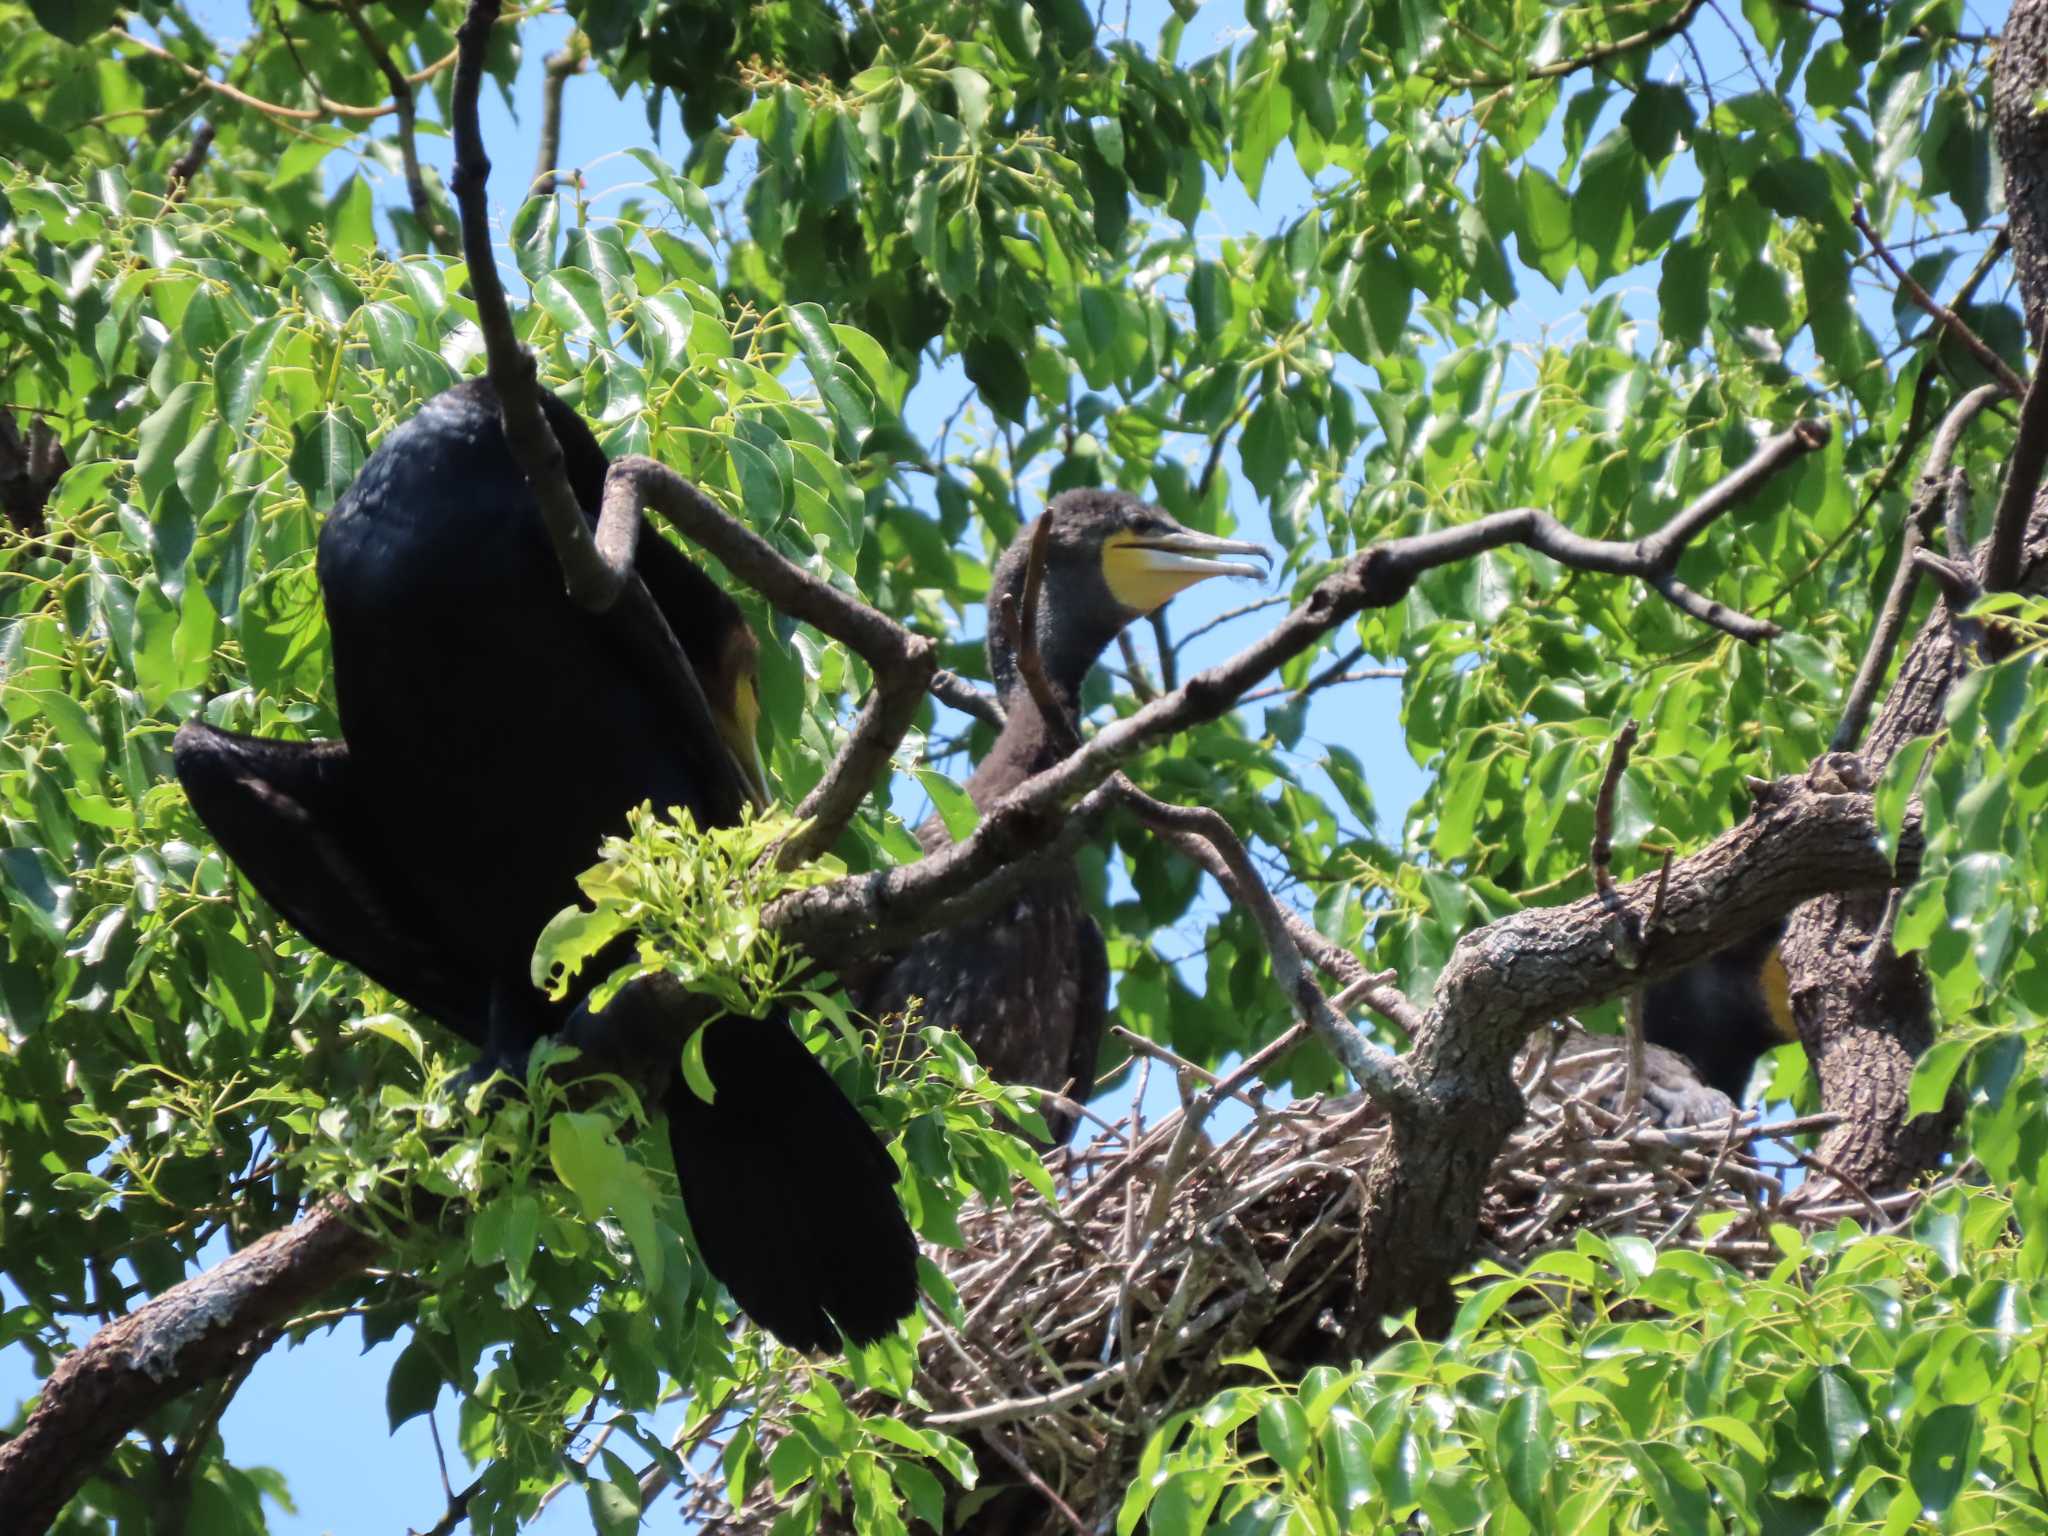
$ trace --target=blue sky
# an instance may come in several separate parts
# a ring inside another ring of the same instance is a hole
[[[285,1472],[299,1509],[272,1522],[280,1536],[398,1532],[432,1525],[444,1501],[432,1438],[422,1419],[389,1436],[385,1430],[384,1386],[397,1347],[389,1344],[362,1354],[356,1325],[347,1323],[294,1349],[278,1348],[259,1364],[222,1422],[229,1455],[236,1463],[273,1465]],[[1424,781],[1403,746],[1395,682],[1355,684],[1319,698],[1301,749],[1306,764],[1326,742],[1346,746],[1365,764],[1386,836],[1398,837],[1402,817]],[[583,170],[602,214],[608,197],[645,177],[622,149],[650,141],[638,98],[620,101],[600,78],[587,75],[569,82],[560,162]],[[540,61],[568,33],[567,19],[552,15],[525,24],[523,68],[510,114],[494,90],[486,93],[484,132],[499,169],[493,185],[493,207],[501,228],[535,154]],[[1255,202],[1234,179],[1214,188],[1200,237],[1273,233],[1307,208],[1314,191],[1283,147]],[[1576,279],[1560,294],[1525,271],[1512,334],[1526,341],[1570,332],[1587,295]],[[930,372],[912,395],[905,415],[913,432],[931,441],[968,387],[956,366]],[[1182,52],[1193,58],[1229,45],[1243,26],[1241,10],[1227,2],[1205,6],[1188,27]],[[1196,588],[1173,605],[1174,628],[1180,633],[1260,593],[1239,582]],[[1743,69],[1741,54],[1725,20],[1694,29],[1716,86]],[[187,8],[220,39],[242,37],[251,24],[242,0],[198,0]],[[1258,633],[1260,616],[1221,627],[1191,647],[1183,666],[1218,659]],[[582,1497],[572,1488],[530,1530],[555,1533],[591,1529]],[[1631,313],[1653,320],[1655,272],[1633,273],[1613,286]],[[1270,534],[1263,508],[1237,475],[1233,504],[1243,533],[1262,539]],[[1144,0],[1130,10],[1132,35],[1149,45],[1169,11],[1163,0]],[[0,1355],[0,1391],[25,1396],[34,1386],[19,1352]],[[470,1476],[457,1453],[453,1405],[444,1397],[439,1419],[457,1487]],[[679,159],[684,140],[671,103],[657,149]],[[664,1532],[683,1528],[673,1506],[656,1506],[644,1528]],[[431,134],[420,141],[424,156],[447,170],[449,141]],[[402,203],[403,187],[388,178],[378,186],[381,204]],[[920,814],[916,796],[906,791],[898,806],[908,816]],[[1683,172],[1675,172],[1662,195],[1683,195]],[[1171,1098],[1162,1073],[1154,1097]],[[1108,8],[1111,25],[1120,23],[1123,7]]]

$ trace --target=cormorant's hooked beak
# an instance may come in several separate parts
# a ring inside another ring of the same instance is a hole
[[[1246,561],[1218,558],[1231,555],[1248,555],[1269,563],[1272,552],[1255,543],[1182,530],[1166,534],[1126,534],[1113,537],[1103,552],[1104,575],[1116,600],[1137,612],[1152,612],[1185,588],[1216,576],[1265,577],[1269,571]]]

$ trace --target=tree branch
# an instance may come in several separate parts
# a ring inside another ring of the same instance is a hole
[[[1984,550],[1980,570],[1986,591],[2003,592],[2015,590],[2019,582],[2025,533],[2048,457],[2048,367],[2038,364],[2020,412],[2018,431],[2008,462],[1990,537]],[[1951,550],[1953,557],[1963,559],[1967,551]]]
[[[1907,297],[1951,334],[1998,380],[2005,393],[2017,400],[2026,394],[2027,386],[2006,362],[1950,308],[1943,305],[1903,268],[1869,222],[1861,202],[1852,209],[1852,221],[1872,247],[1873,251],[1890,271]]]
[[[543,76],[541,117],[535,170],[530,182],[529,197],[553,197],[557,187],[563,97],[567,79],[581,70],[584,60],[583,35],[574,30],[563,46],[547,57]]]
[[[1591,539],[1572,532],[1541,511],[1518,508],[1466,524],[1372,544],[1323,581],[1280,624],[1236,655],[1098,731],[1084,747],[1028,780],[989,809],[973,835],[915,864],[811,888],[779,898],[764,914],[771,926],[831,964],[880,944],[902,943],[954,921],[918,915],[934,897],[957,897],[1036,839],[1050,839],[1064,824],[1065,813],[1149,745],[1221,716],[1260,680],[1359,612],[1400,602],[1423,572],[1510,544],[1522,543],[1574,568],[1662,581],[1683,550],[1683,541],[1656,536],[1634,543]],[[712,539],[727,541],[736,551],[783,580],[811,580],[707,503],[708,514],[684,532],[738,566]],[[1690,534],[1758,488],[1754,459],[1731,475],[1733,490],[1710,492],[1679,515]],[[1774,471],[1828,441],[1824,425],[1803,423],[1767,442],[1757,453]],[[1721,627],[1746,639],[1776,634],[1777,629],[1686,593],[1694,602],[1722,616]],[[894,622],[827,588],[833,604],[846,606],[874,625],[895,629]],[[753,582],[773,604],[786,607],[780,596]]]
[[[415,100],[412,84],[397,65],[361,10],[360,0],[343,0],[343,9],[372,61],[387,81],[398,120],[397,135],[408,194],[416,220],[436,250],[448,251],[456,245],[434,211],[417,152]]]
[[[85,1345],[63,1358],[43,1384],[36,1407],[18,1434],[0,1445],[0,1510],[7,1511],[9,1531],[28,1536],[44,1531],[81,1486],[136,1426],[176,1398],[235,1369],[246,1345],[266,1331],[280,1326],[335,1285],[358,1274],[376,1258],[379,1247],[370,1235],[348,1224],[346,1202],[329,1198],[291,1227],[267,1234],[204,1273],[181,1282],[96,1333]]]
[[[1907,516],[1892,583],[1851,688],[1830,749],[1839,752],[1853,751],[1860,739],[1879,686],[1889,667],[1917,589],[1920,567],[1916,558],[1924,543],[1937,498],[1943,496],[1947,474],[1963,434],[1976,415],[2004,393],[1999,385],[1985,384],[1970,392],[1950,410],[1937,434],[1913,504]]]

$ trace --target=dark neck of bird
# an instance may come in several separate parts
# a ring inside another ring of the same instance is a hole
[[[1038,624],[1041,665],[1052,693],[1066,719],[1065,728],[1047,721],[1007,639],[1001,632],[1000,610],[992,608],[988,660],[1007,721],[995,745],[967,784],[976,806],[985,809],[1015,785],[1061,760],[1077,719],[1079,698],[1088,673],[1107,641],[1074,634],[1074,626],[1049,622],[1050,610],[1042,607]]]

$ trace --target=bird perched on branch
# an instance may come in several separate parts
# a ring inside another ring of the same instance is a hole
[[[964,787],[977,808],[985,812],[1012,789],[1068,754],[1082,686],[1097,658],[1125,626],[1198,582],[1224,575],[1262,576],[1262,569],[1229,556],[1271,557],[1257,544],[1193,532],[1156,507],[1114,490],[1072,490],[1055,497],[1037,523],[1020,533],[991,573],[988,660],[1006,718],[1001,733]],[[913,996],[924,999],[924,1019],[958,1031],[994,1078],[1087,1097],[1092,1088],[1105,1020],[1108,968],[1103,935],[1086,910],[1072,865],[1061,865],[1027,884],[993,913],[922,937],[875,974],[853,981],[862,1010],[877,1019],[902,1011]],[[1033,545],[1042,540],[1042,572],[1031,622],[1038,662],[1062,719],[1049,721],[1029,685],[1003,613],[1023,623]],[[1046,1116],[1056,1143],[1071,1135],[1076,1117],[1064,1111]],[[944,844],[946,832],[935,817],[918,830],[927,850]]]
[[[575,880],[638,803],[687,809],[701,826],[731,825],[765,791],[754,741],[756,644],[739,606],[675,547],[643,527],[635,567],[696,671],[713,719],[707,733],[609,623],[570,601],[533,492],[508,450],[491,385],[476,379],[434,398],[381,444],[322,528],[318,567],[332,639],[342,743],[267,742],[190,722],[177,735],[174,760],[196,810],[255,888],[311,940],[483,1048],[479,1067],[522,1078],[532,1042],[560,1028],[607,965],[601,955],[562,1003],[552,1003],[530,980],[530,960],[542,926],[579,896]],[[705,1026],[703,1060],[717,1095],[708,1105],[675,1076],[665,1106],[685,1206],[706,1264],[755,1320],[791,1346],[815,1350],[886,1335],[916,1303],[916,1245],[894,1190],[895,1166],[874,1133],[783,1019],[721,1018]],[[542,399],[578,502],[594,522],[607,461],[584,422],[558,399]],[[694,1018],[675,1020],[674,1050]]]
[[[1739,1105],[1759,1057],[1771,1048],[1800,1038],[1790,1007],[1788,976],[1777,948],[1786,928],[1782,918],[1693,967],[1645,989],[1643,1009],[1644,1037],[1651,1044],[1678,1052],[1693,1064],[1702,1080]]]

